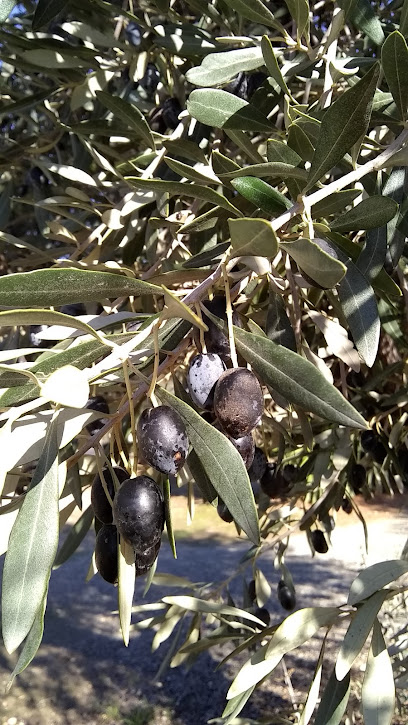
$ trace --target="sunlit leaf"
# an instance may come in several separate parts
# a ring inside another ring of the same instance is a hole
[[[255,45],[255,47],[243,48],[219,53],[209,54],[203,60],[200,66],[194,67],[187,71],[186,78],[188,82],[201,87],[210,87],[225,83],[240,72],[253,70],[263,65],[263,59],[261,49]]]
[[[363,604],[359,607],[350,624],[341,644],[335,667],[336,678],[340,681],[349,673],[354,662],[364,645],[377,617],[379,611],[385,599],[387,591],[380,591],[375,593]]]
[[[278,242],[276,234],[272,227],[271,223],[266,220],[247,218],[245,219],[229,220],[229,228],[230,228],[232,252],[231,256],[244,256],[248,255],[261,256],[272,258],[276,256],[278,249]]]
[[[393,560],[380,562],[370,566],[361,572],[354,580],[350,588],[348,600],[348,604],[354,605],[370,596],[381,589],[388,584],[394,581],[404,574],[408,572],[408,561],[400,560]]]
[[[394,675],[391,662],[383,636],[380,623],[377,619],[374,624],[371,646],[368,657],[362,691],[362,705],[365,725],[391,725],[394,719],[395,697]]]
[[[271,125],[263,114],[257,108],[246,101],[226,91],[219,89],[198,89],[191,92],[187,104],[187,109],[192,117],[207,125],[219,128],[267,132],[271,132]]]

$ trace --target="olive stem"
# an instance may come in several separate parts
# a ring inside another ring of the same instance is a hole
[[[102,453],[100,444],[98,443],[95,447],[95,453],[96,453],[95,457],[99,475],[105,495],[111,507],[113,506],[113,502],[110,494],[108,488],[104,475],[103,471],[103,467],[101,463]]]
[[[205,340],[204,331],[201,326],[199,329],[199,337],[200,341],[201,351],[204,355],[207,352]],[[195,306],[196,313],[199,318],[202,323],[203,321],[201,308],[199,303],[196,303]]]
[[[154,355],[154,362],[152,376],[149,388],[147,395],[151,400],[153,406],[156,407],[158,406],[157,400],[154,394],[155,387],[157,382],[159,363],[159,340],[158,333],[160,321],[153,326],[153,327]]]
[[[232,364],[234,368],[238,368],[238,363],[233,330],[232,310],[231,301],[230,290],[227,272],[225,263],[222,266],[222,273],[224,282],[226,301],[226,309],[230,350]]]
[[[129,407],[131,427],[132,443],[133,460],[131,462],[131,472],[132,476],[136,471],[137,467],[138,456],[136,434],[135,418],[134,407],[131,403],[132,399],[132,390],[129,375],[129,371],[127,362],[123,361],[123,369],[124,375],[127,394],[129,402]]]

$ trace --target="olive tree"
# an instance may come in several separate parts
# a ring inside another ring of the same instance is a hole
[[[230,723],[286,654],[347,618],[349,625],[327,686],[319,693],[324,641],[300,721],[322,724],[340,722],[347,707],[352,665],[371,636],[362,696],[365,723],[393,722],[395,687],[407,685],[406,652],[397,652],[392,664],[378,617],[387,600],[402,601],[404,585],[388,587],[408,571],[407,555],[363,569],[339,606],[298,609],[271,626],[265,606],[271,589],[258,565],[266,551],[275,550],[280,579],[277,595],[284,610],[296,609],[296,592],[285,553],[290,534],[301,529],[312,553],[326,553],[338,509],[360,513],[355,494],[403,493],[408,477],[405,368],[407,317],[407,212],[408,2],[397,0],[385,4],[364,0],[264,2],[260,0],[148,0],[111,3],[100,0],[40,0],[15,7],[14,0],[1,0],[1,231],[0,326],[1,553],[5,555],[2,591],[2,631],[7,652],[21,649],[11,680],[30,663],[40,646],[51,569],[63,565],[93,526],[97,536],[87,579],[97,573],[118,586],[119,624],[128,645],[133,612],[144,613],[141,595],[154,581],[183,591],[159,601],[150,625],[172,641],[167,660],[174,665],[188,663],[217,643],[229,644],[228,658],[243,652],[247,659],[229,688],[222,723]],[[164,524],[175,556],[176,546],[171,519],[171,488],[185,485],[190,505],[198,494],[249,543],[237,571],[220,583],[194,583],[160,573],[160,542]],[[234,601],[228,591],[232,578],[245,576],[243,601]],[[59,547],[59,530],[77,507],[82,513]],[[82,494],[92,486],[92,504],[82,511]]]

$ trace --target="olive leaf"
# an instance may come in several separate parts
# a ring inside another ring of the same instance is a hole
[[[242,48],[221,53],[216,53],[208,54],[203,60],[200,66],[189,69],[186,74],[187,81],[197,86],[206,87],[211,87],[216,85],[225,83],[240,72],[253,70],[263,65],[264,61],[262,55],[261,49],[257,46],[254,47]]]
[[[395,690],[393,668],[378,619],[374,623],[372,640],[367,662],[362,690],[362,705],[365,725],[391,725],[394,718],[395,704]]]

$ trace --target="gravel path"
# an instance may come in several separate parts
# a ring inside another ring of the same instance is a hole
[[[153,681],[168,646],[163,644],[156,653],[151,653],[152,631],[136,632],[132,636],[129,648],[123,646],[118,629],[118,617],[112,612],[117,606],[115,590],[97,576],[84,586],[93,543],[90,533],[75,556],[52,575],[46,618],[43,644],[34,662],[16,681],[8,696],[0,697],[0,725],[168,725],[204,725],[209,719],[219,717],[224,707],[226,690],[239,663],[235,661],[215,673],[215,666],[227,651],[219,647],[201,656],[190,670],[181,667],[167,671],[160,683]],[[408,534],[406,511],[396,508],[372,519],[369,524],[370,555],[365,557],[362,528],[354,517],[342,518],[332,537],[332,547],[328,555],[311,557],[304,534],[293,535],[286,559],[297,588],[298,606],[341,604],[345,600],[348,588],[357,571],[364,565],[399,556]],[[232,539],[219,542],[204,538],[191,542],[181,539],[178,544],[178,560],[174,562],[167,542],[162,545],[158,570],[202,581],[220,581],[227,577],[248,547],[246,543]],[[245,712],[253,718],[288,704],[288,694],[282,669],[278,668],[272,678],[260,688]],[[296,698],[305,681],[305,673],[313,667],[318,645],[301,649],[287,660]],[[279,579],[273,568],[273,557],[270,552],[261,559],[261,566],[274,591]],[[5,685],[15,660],[0,649],[0,688]],[[274,601],[268,604],[273,621],[281,621],[282,611]],[[146,601],[155,601],[168,592],[152,586]],[[141,586],[139,582],[134,601],[141,601]],[[233,593],[240,590],[238,581]]]

